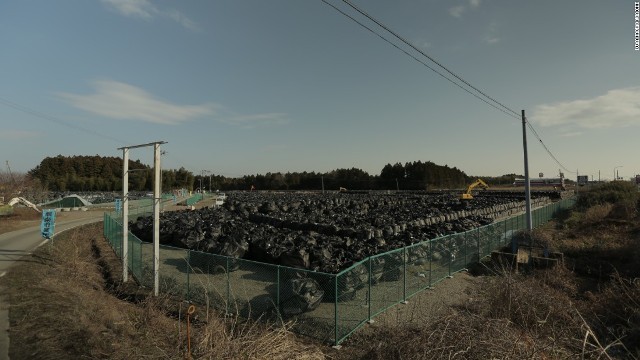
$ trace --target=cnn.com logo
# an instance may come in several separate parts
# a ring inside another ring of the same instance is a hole
[[[640,51],[640,2],[635,2],[635,49],[636,51]]]

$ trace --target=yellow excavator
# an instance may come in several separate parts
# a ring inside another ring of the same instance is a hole
[[[479,186],[483,188],[484,189],[488,189],[489,187],[484,181],[480,179],[476,179],[473,183],[468,186],[466,192],[462,193],[460,197],[461,200],[469,200],[473,199],[472,192],[473,189]]]

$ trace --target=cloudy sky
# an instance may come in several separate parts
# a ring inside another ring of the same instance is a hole
[[[279,171],[325,171],[355,166],[377,175],[385,164],[421,160],[457,167],[471,175],[523,174],[522,122],[487,105],[426,67],[435,65],[338,0],[245,0],[223,1],[117,0],[0,1],[0,152],[3,167],[7,159],[15,171],[28,171],[48,155],[87,155],[122,156],[117,147],[165,140],[163,166],[234,176]],[[553,176],[561,170],[570,178],[579,173],[610,180],[615,167],[624,178],[640,173],[635,149],[640,128],[640,51],[634,51],[634,1],[397,0],[351,0],[356,5],[484,93],[519,113],[523,109],[540,138],[561,164],[557,164],[532,133],[528,133],[531,174]],[[387,38],[413,58],[343,15],[326,3],[331,4]],[[133,150],[131,157],[152,164],[152,148]]]

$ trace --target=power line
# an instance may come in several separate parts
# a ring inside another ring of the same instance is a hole
[[[93,131],[77,125],[69,123],[56,117],[36,111],[1,97],[0,98],[0,104],[4,105],[25,113],[50,121],[55,123],[61,125],[75,129],[92,135],[104,138],[126,145],[128,143],[120,139],[115,138],[105,134]]]
[[[125,146],[131,143],[131,141],[127,141],[97,132],[68,122],[59,118],[37,111],[31,109],[25,106],[16,103],[0,96],[0,103],[6,106],[42,119],[86,133],[92,135],[111,140]],[[196,169],[196,167],[186,161],[182,161],[179,157],[174,157],[172,158],[184,167]]]
[[[554,155],[548,148],[544,143],[543,141],[537,132],[529,122],[525,120],[526,124],[532,132],[533,134],[539,141],[542,146],[552,159],[564,170],[569,173],[577,173],[574,171],[568,170]]]
[[[355,22],[362,27],[375,35],[418,62],[464,91],[484,102],[488,105],[510,116],[520,120],[520,115],[514,115],[508,111],[492,103],[466,88],[457,82],[448,77],[447,76],[425,62],[419,59],[415,56],[397,45],[377,32],[345,12],[325,0],[321,0],[322,2],[331,7],[343,15]],[[514,111],[508,109],[512,112]]]
[[[460,76],[453,72],[429,55],[423,51],[379,21],[352,3],[348,0],[341,0],[346,4],[391,34],[399,40],[430,60],[432,62],[460,81],[497,105],[518,117],[519,113],[496,100],[481,90],[471,84]]]
[[[459,81],[470,88],[474,90],[477,94],[471,91],[452,79],[438,71],[424,62],[392,42],[377,32],[364,24],[350,15],[324,0],[321,1],[331,7],[343,15],[355,22],[362,27],[369,31],[428,68],[458,87],[482,101],[507,115],[517,119],[522,119],[519,113],[498,101],[473,85],[449,69],[429,55],[376,19],[360,8],[353,4],[348,0],[341,0],[347,5],[380,27],[411,48],[425,57]],[[526,122],[531,131],[551,158],[563,169],[567,172],[572,173],[576,173],[567,169],[555,156],[544,143],[539,135],[530,123]]]

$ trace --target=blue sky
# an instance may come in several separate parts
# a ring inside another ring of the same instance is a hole
[[[283,171],[322,171],[355,166],[377,175],[385,164],[420,160],[455,166],[471,175],[497,175],[523,172],[521,121],[501,113],[455,86],[319,0],[152,1],[148,0],[8,0],[0,3],[0,160],[9,160],[13,170],[28,171],[48,155],[87,155],[122,156],[117,147],[164,140],[163,168],[184,167],[198,174],[203,169],[228,176]],[[357,0],[351,1],[469,82],[517,112],[523,109],[546,145],[568,170],[609,180],[615,167],[626,178],[640,172],[636,151],[640,112],[640,52],[634,50],[634,1],[576,1],[436,0],[415,1]],[[554,177],[560,168],[529,132],[530,172]],[[152,149],[134,149],[130,157],[152,164]],[[367,24],[372,24],[339,0],[326,0]]]

